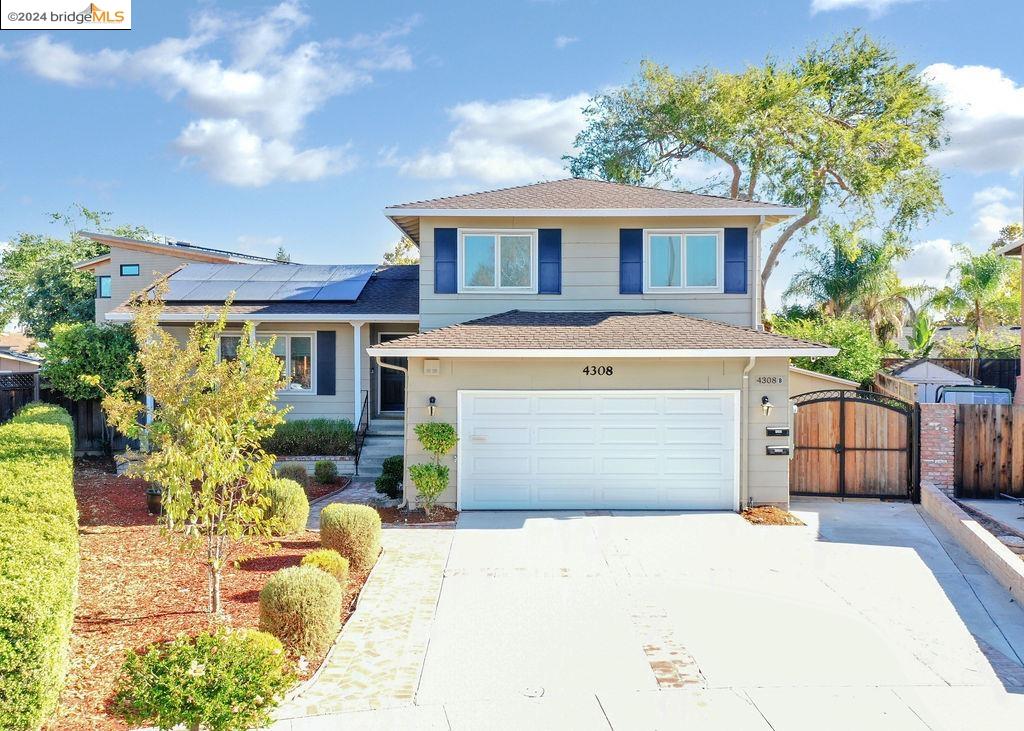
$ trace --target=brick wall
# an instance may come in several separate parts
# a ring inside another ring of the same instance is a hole
[[[920,483],[931,483],[948,495],[952,496],[954,489],[954,445],[955,419],[957,406],[953,404],[920,403]]]

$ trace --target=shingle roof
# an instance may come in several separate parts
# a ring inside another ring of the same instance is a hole
[[[703,208],[708,209],[762,208],[767,212],[784,206],[756,201],[739,201],[730,198],[586,179],[570,178],[469,194],[451,196],[389,206],[390,209],[605,209]]]
[[[370,278],[357,299],[351,302],[308,301],[304,302],[252,302],[233,304],[229,310],[229,314],[246,315],[309,315],[418,314],[419,296],[419,265],[396,265],[378,268]],[[184,302],[167,301],[165,305],[165,314],[193,314],[200,316],[210,307],[216,307],[224,302]],[[130,313],[132,308],[125,303],[112,310],[113,313]]]
[[[554,350],[573,349],[596,350],[690,350],[697,349],[732,350],[769,349],[785,350],[828,347],[811,342],[748,328],[667,312],[537,312],[513,310],[502,313],[389,341],[378,346],[381,350],[440,349],[461,349]]]

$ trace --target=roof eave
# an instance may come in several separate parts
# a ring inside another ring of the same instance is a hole
[[[255,313],[228,313],[226,322],[279,322],[340,323],[363,322],[419,323],[419,314],[395,313],[356,313],[334,314],[270,313],[265,314]],[[220,307],[212,305],[201,311],[186,313],[162,313],[159,322],[190,323],[205,321],[219,312]],[[113,311],[105,314],[105,320],[109,322],[130,322],[134,320],[134,313]]]
[[[110,260],[112,256],[108,253],[77,262],[72,266],[77,270],[85,270],[92,269],[101,264]]]
[[[1024,238],[1020,238],[1006,244],[998,249],[997,248],[997,253],[1004,256],[1021,256],[1022,250],[1024,247]]]
[[[736,207],[710,208],[699,207],[683,208],[584,208],[566,209],[544,208],[412,208],[390,207],[384,209],[384,214],[390,218],[423,216],[446,217],[631,217],[742,216],[760,216],[780,220],[803,214],[803,210],[795,207],[772,206],[756,207],[734,206]]]
[[[799,357],[826,357],[838,355],[839,349],[807,346],[787,348],[696,348],[675,349],[667,348],[642,349],[638,348],[611,349],[597,348],[458,348],[372,347],[367,349],[368,354],[375,357],[389,357],[506,358],[657,358],[661,357],[688,358]]]

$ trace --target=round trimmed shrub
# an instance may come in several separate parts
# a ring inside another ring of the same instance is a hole
[[[186,727],[207,729],[211,731],[238,731],[266,725],[270,722],[270,712],[295,679],[280,641],[269,634],[252,630],[221,629],[150,646],[143,653],[129,652],[121,671],[114,699],[114,708],[118,714],[133,725],[154,724],[160,728]]]
[[[318,655],[324,652],[334,640],[340,629],[340,615],[343,592],[338,581],[321,569],[308,565],[289,567],[278,571],[272,575],[260,593],[260,629],[271,633],[296,653],[304,655]]]
[[[295,534],[303,531],[307,525],[310,509],[309,503],[304,490],[299,484],[289,479],[276,479],[271,482],[263,494],[270,501],[265,510],[265,516],[269,519],[276,519],[271,533],[278,536]]]
[[[384,459],[382,463],[382,475],[375,480],[376,491],[383,494],[392,499],[401,497],[401,484],[403,477],[403,455],[394,455]]]
[[[332,549],[348,559],[353,569],[361,570],[372,566],[380,552],[381,522],[380,516],[374,508],[364,505],[340,503],[334,503],[325,507],[321,513],[320,524],[321,543],[323,547]]]
[[[278,478],[289,479],[299,484],[304,488],[308,486],[309,479],[307,469],[303,464],[285,464],[275,470]]]
[[[334,462],[326,460],[315,461],[314,470],[314,474],[318,483],[323,484],[329,484],[335,482],[338,477],[338,470],[337,466]]]
[[[347,588],[349,569],[349,561],[335,550],[320,548],[312,551],[304,556],[301,561],[302,566],[312,566],[326,572],[337,579],[343,590]]]

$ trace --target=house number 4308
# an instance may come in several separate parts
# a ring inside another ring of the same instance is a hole
[[[609,376],[613,375],[613,366],[607,365],[590,365],[583,367],[582,372],[584,375],[595,376]]]

